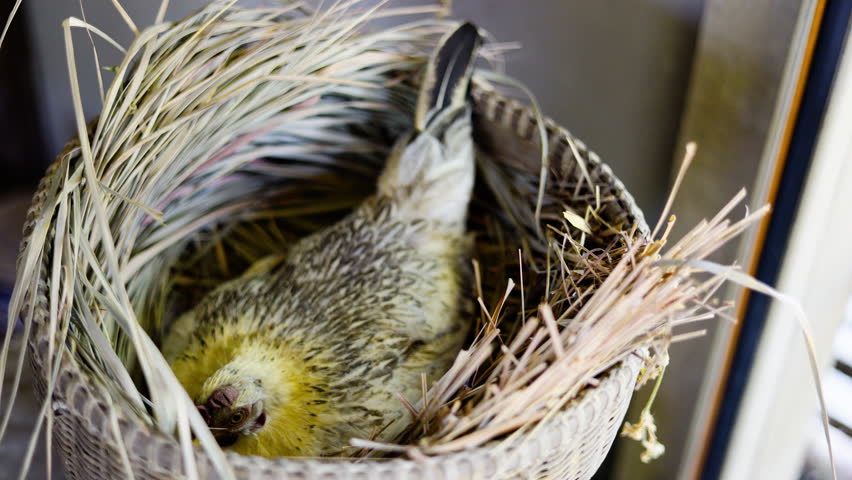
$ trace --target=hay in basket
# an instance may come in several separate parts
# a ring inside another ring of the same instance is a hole
[[[634,388],[657,376],[667,363],[667,345],[679,339],[672,327],[716,316],[726,308],[712,303],[714,291],[736,272],[701,261],[765,213],[762,209],[732,223],[727,218],[744,194],[669,247],[664,223],[651,232],[630,195],[607,167],[577,139],[510,95],[522,87],[481,67],[474,76],[475,128],[479,174],[468,228],[476,234],[475,281],[469,288],[480,307],[472,337],[450,370],[435,385],[424,385],[423,400],[411,408],[412,424],[393,445],[353,438],[351,457],[340,459],[260,459],[221,451],[156,347],[172,319],[217,285],[236,276],[255,261],[338,219],[370,192],[393,140],[410,127],[420,70],[433,47],[454,22],[426,19],[379,30],[368,25],[375,18],[434,12],[435,8],[368,7],[346,0],[315,11],[300,3],[249,10],[218,1],[178,23],[159,23],[138,32],[103,99],[101,115],[87,125],[82,113],[71,28],[83,28],[112,42],[99,30],[74,18],[64,23],[80,138],[70,142],[43,179],[27,220],[10,313],[22,317],[40,397],[45,399],[42,420],[55,440],[70,478],[173,478],[179,471],[189,477],[258,478],[589,478],[599,466],[617,433]],[[661,453],[647,408],[639,425],[629,430],[655,454]],[[499,67],[500,44],[491,44],[482,54]],[[5,370],[10,336],[7,332],[2,361]]]

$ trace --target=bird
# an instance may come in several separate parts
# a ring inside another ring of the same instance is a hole
[[[475,149],[472,131],[471,79],[482,38],[476,26],[468,22],[445,34],[426,63],[417,96],[412,129],[396,141],[377,180],[375,191],[342,219],[253,264],[238,277],[219,286],[177,318],[162,342],[161,351],[220,446],[239,453],[270,458],[299,456],[316,457],[340,456],[352,451],[351,438],[391,441],[411,423],[411,410],[423,397],[424,382],[434,382],[449,369],[469,334],[472,237],[465,228],[474,182]]]

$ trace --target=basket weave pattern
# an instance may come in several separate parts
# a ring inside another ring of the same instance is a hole
[[[604,459],[617,433],[629,403],[642,362],[638,355],[630,355],[603,375],[598,386],[587,388],[563,411],[530,433],[516,436],[511,440],[423,460],[396,459],[387,461],[355,463],[351,462],[284,459],[270,460],[227,453],[238,478],[245,479],[493,479],[552,478],[578,480],[590,478]],[[143,423],[140,419],[110,403],[106,392],[90,380],[73,358],[66,354],[61,357],[56,386],[50,397],[54,418],[53,439],[62,456],[67,477],[73,479],[127,478],[120,451],[125,448],[136,479],[170,479],[182,471],[182,459],[177,442]],[[535,140],[538,134],[533,114],[529,108],[487,90],[476,89],[474,93],[477,117],[476,138],[479,147],[496,158],[511,156],[536,174],[540,168]],[[549,120],[547,127],[551,167],[579,175],[579,165],[570,146],[569,137],[578,151],[592,180],[606,189],[610,200],[603,207],[600,214],[615,223],[636,224],[641,233],[647,233],[647,224],[632,197],[607,166],[581,142]],[[49,336],[47,303],[49,286],[42,280],[35,295],[26,300],[35,307],[36,326],[28,344],[29,358],[36,375],[36,388],[40,399],[46,396],[47,362]],[[25,246],[35,221],[48,201],[47,186],[50,170],[35,196],[25,227]],[[196,447],[200,478],[218,478],[204,453]],[[64,161],[76,161],[76,147],[72,142],[51,169],[58,168]],[[116,443],[112,427],[113,418],[117,421],[124,446]],[[48,278],[50,255],[44,255],[41,279]]]

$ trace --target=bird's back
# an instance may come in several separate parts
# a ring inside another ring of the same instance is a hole
[[[275,390],[282,399],[297,393],[302,405],[269,399],[279,416],[290,418],[287,429],[276,423],[280,436],[291,436],[278,448],[243,442],[242,453],[321,455],[339,454],[352,437],[392,440],[407,424],[406,408],[399,395],[415,406],[422,397],[423,375],[430,384],[449,368],[468,332],[466,311],[470,270],[470,240],[465,233],[465,222],[474,180],[474,154],[467,89],[479,36],[474,26],[465,24],[447,37],[428,65],[412,135],[399,141],[378,183],[377,193],[341,221],[296,243],[278,260],[262,262],[240,278],[217,289],[178,322],[174,332],[192,332],[188,340],[169,337],[163,349],[190,395],[202,396],[213,370],[227,368],[235,355],[266,379],[262,388]],[[270,414],[265,432],[272,428],[276,415]],[[267,443],[281,440],[266,433]]]
[[[436,230],[426,222],[410,223],[395,220],[386,201],[369,202],[341,222],[296,244],[285,257],[220,288],[194,309],[193,326],[198,347],[221,343],[222,325],[234,327],[223,330],[234,337],[230,342],[238,346],[237,351],[255,348],[272,343],[281,355],[295,355],[312,377],[314,388],[323,392],[322,398],[327,404],[325,417],[315,420],[319,426],[315,444],[323,446],[313,454],[337,454],[351,437],[368,438],[381,429],[380,439],[391,440],[409,421],[400,395],[415,405],[422,396],[422,376],[430,384],[449,368],[467,333],[466,297],[469,274],[469,240],[461,234]]]

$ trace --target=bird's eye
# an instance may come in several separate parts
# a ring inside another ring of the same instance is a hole
[[[243,420],[245,416],[244,412],[240,411],[237,411],[232,415],[230,419],[230,423],[235,425],[238,424],[243,421]]]

